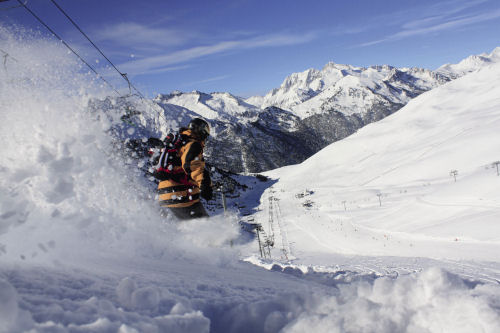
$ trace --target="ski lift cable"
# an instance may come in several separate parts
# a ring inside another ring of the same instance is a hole
[[[102,76],[86,61],[72,48],[52,29],[24,3],[20,0],[17,0],[22,7],[23,7],[37,20],[48,30],[57,38],[74,54],[93,72],[103,81],[109,86],[120,96],[122,96],[121,95],[116,88],[115,88]]]
[[[121,93],[110,83],[101,75],[84,59],[49,26],[27,6],[27,0],[24,4],[21,0],[16,1],[21,5],[18,7],[23,7],[41,24],[58,39],[79,59],[94,73],[104,82],[113,89],[113,90],[118,96],[123,97]],[[128,78],[126,73],[122,73],[112,64],[115,68],[120,74],[129,84],[129,90],[131,86],[136,90],[139,96],[142,100],[147,101],[143,94],[136,88],[131,83]],[[168,121],[162,113],[163,112],[158,112],[158,116],[164,120]],[[10,0],[0,0],[0,2],[6,1]],[[155,103],[155,105],[159,105]],[[104,58],[108,59],[107,57]]]
[[[132,84],[127,76],[127,74],[120,71],[114,64],[101,50],[90,38],[80,27],[59,5],[55,0],[50,0],[61,12],[75,27],[91,44],[111,65],[120,75],[120,76],[126,80],[129,86],[129,91],[131,87],[132,88],[137,92],[142,99],[145,99],[144,95]]]
[[[90,38],[80,27],[62,8],[55,0],[50,0],[61,12],[75,27],[91,44],[112,66],[128,84],[129,92],[130,96],[133,88],[137,94],[142,100],[147,101],[147,100],[140,90],[135,87],[130,80],[127,73],[122,73],[114,64],[103,52]],[[167,122],[167,120],[161,111],[157,113],[163,120]]]
[[[112,66],[128,84],[129,91],[129,95],[132,95],[132,88],[143,101],[148,101],[138,88],[133,85],[128,76],[127,73],[122,73],[106,55],[102,51],[90,38],[80,27],[62,8],[55,0],[50,0],[61,12],[75,27],[91,44]],[[166,122],[168,121],[162,113],[163,112],[158,112],[158,115]],[[159,104],[153,103],[157,106]]]
[[[22,5],[16,5],[18,6],[13,6],[4,8],[0,8],[1,11],[7,11],[13,9],[22,7]],[[0,2],[5,2],[10,0],[0,0]],[[28,2],[28,0],[26,0],[25,3],[26,5]]]

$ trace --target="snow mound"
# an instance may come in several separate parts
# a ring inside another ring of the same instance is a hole
[[[287,332],[303,332],[308,331],[323,332],[496,332],[500,327],[500,317],[493,305],[499,296],[499,288],[482,285],[471,285],[455,276],[438,269],[430,269],[417,276],[405,276],[394,280],[390,278],[378,278],[373,284],[361,283],[341,287],[339,296],[321,300],[283,329]]]

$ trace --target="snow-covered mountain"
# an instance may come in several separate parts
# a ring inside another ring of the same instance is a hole
[[[453,77],[458,77],[477,70],[485,66],[495,63],[500,62],[500,47],[496,47],[491,53],[485,53],[478,55],[472,55],[457,64],[446,64],[438,68],[436,71],[445,75]]]
[[[273,106],[292,111],[302,118],[318,113],[322,113],[329,110],[337,110],[347,114],[361,114],[366,113],[377,104],[383,103],[405,104],[420,93],[427,91],[449,81],[454,78],[459,77],[493,63],[500,61],[500,46],[488,54],[473,55],[456,64],[446,64],[434,71],[418,68],[396,68],[388,65],[380,66],[373,66],[366,68],[329,62],[322,70],[310,69],[300,73],[295,73],[287,77],[280,87],[272,90],[262,98],[254,97],[247,100],[261,107]]]
[[[389,66],[373,66],[366,68],[329,62],[322,70],[310,69],[301,73],[295,73],[287,77],[279,88],[274,89],[263,97],[255,96],[245,100],[227,93],[217,93],[207,94],[199,92],[183,93],[177,92],[167,95],[159,95],[155,100],[165,111],[165,117],[187,119],[191,116],[200,116],[209,120],[214,128],[214,136],[207,148],[209,155],[214,162],[229,170],[236,172],[258,172],[301,162],[330,143],[343,139],[369,123],[379,120],[395,112],[417,96],[472,71],[500,60],[499,47],[490,54],[471,57],[456,65],[446,65],[435,71],[417,68],[397,68]]]
[[[168,95],[159,95],[153,100],[159,104],[173,104],[185,108],[194,112],[205,119],[233,122],[241,121],[254,116],[258,113],[259,109],[256,107],[247,103],[241,98],[234,96],[229,93],[216,93],[208,94],[196,91],[190,93],[174,92]]]
[[[166,121],[170,126],[161,126],[162,133],[158,136],[165,136],[167,132],[174,131],[181,125],[186,126],[192,118],[202,116],[210,122],[212,129],[205,151],[208,157],[208,161],[226,170],[233,172],[257,172],[283,165],[293,164],[303,160],[315,152],[315,147],[322,143],[315,137],[313,132],[307,132],[303,135],[294,129],[300,128],[299,118],[290,112],[276,108],[269,108],[261,110],[247,104],[243,100],[227,94],[215,94],[211,95],[196,92],[176,96],[166,95],[159,96],[154,100],[164,111],[160,113],[162,119],[174,120],[175,126],[171,126],[172,122]],[[234,112],[229,112],[225,107],[230,104]],[[155,117],[151,115],[137,115],[138,120],[142,117]],[[174,100],[177,104],[169,103]]]
[[[381,106],[404,105],[412,98],[423,92],[431,89],[450,80],[449,77],[428,70],[415,68],[404,68],[400,69],[389,66],[375,66],[364,68],[338,64],[330,62],[321,71],[310,69],[301,73],[296,73],[286,78],[280,87],[269,92],[263,99],[261,107],[274,106],[290,110],[302,118],[306,118],[315,114],[320,114],[330,111],[339,111],[347,115],[357,114],[364,115]]]

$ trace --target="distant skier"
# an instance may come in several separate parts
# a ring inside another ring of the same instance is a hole
[[[159,202],[162,207],[168,207],[177,218],[182,219],[187,219],[205,217],[209,216],[200,201],[200,196],[206,200],[211,200],[213,195],[212,189],[212,185],[209,173],[205,168],[205,163],[203,155],[203,151],[206,140],[210,134],[210,128],[208,123],[204,120],[200,118],[194,118],[190,122],[187,128],[180,128],[177,134],[170,134],[164,139],[165,147],[161,153],[157,167],[155,171],[155,177],[161,181],[158,186]]]

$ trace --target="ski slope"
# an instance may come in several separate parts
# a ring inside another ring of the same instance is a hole
[[[414,255],[381,250],[380,241],[373,241],[380,256],[346,256],[341,253],[363,254],[370,249],[364,242],[381,229],[378,225],[364,226],[361,239],[352,238],[359,232],[354,229],[377,210],[371,197],[365,202],[375,187],[386,191],[404,188],[407,194],[383,197],[383,209],[394,213],[394,203],[419,196],[433,204],[456,204],[457,188],[452,188],[448,178],[433,170],[421,177],[432,185],[422,186],[420,179],[401,174],[394,179],[373,169],[363,178],[352,171],[341,174],[342,166],[327,152],[343,146],[331,146],[301,166],[274,171],[283,178],[260,199],[275,206],[276,236],[287,242],[285,259],[260,260],[255,242],[229,245],[239,235],[238,217],[231,214],[180,224],[162,218],[149,187],[135,165],[130,161],[112,153],[115,148],[109,134],[114,120],[99,110],[89,112],[89,101],[113,94],[98,79],[82,70],[76,59],[58,42],[19,28],[6,28],[0,25],[0,45],[9,55],[0,71],[0,137],[2,144],[0,159],[0,332],[117,332],[121,333],[206,332],[497,332],[500,327],[498,304],[500,288],[494,281],[497,263],[444,262],[425,258],[389,258],[384,255]],[[486,197],[487,186],[498,179],[479,167],[487,162],[479,160],[467,167],[453,164],[460,171],[456,185],[465,186],[468,178],[478,180],[484,171],[484,206],[495,205],[493,191]],[[328,217],[342,222],[349,240],[339,245],[337,233],[327,230]],[[486,232],[478,229],[477,244],[470,241],[473,250],[482,248],[487,259]],[[321,188],[314,176],[333,171],[338,173]],[[350,201],[346,212],[339,209],[338,199],[358,200],[358,209]],[[353,147],[344,146],[345,160],[358,161]],[[317,166],[318,170],[306,177],[300,170],[304,165]],[[301,204],[308,198],[313,198],[311,209],[306,211]],[[426,243],[435,231],[419,231]],[[473,204],[474,193],[469,192],[462,203]],[[391,233],[395,237],[394,226],[384,225]],[[408,229],[402,229],[402,238],[408,237]],[[377,124],[362,131],[375,131]],[[305,186],[316,191],[303,193]],[[438,247],[448,250],[441,240]],[[327,232],[335,238],[324,239]],[[304,178],[293,182],[294,175]]]
[[[497,63],[419,96],[398,112],[381,121],[366,126],[353,135],[324,149],[301,164],[271,171],[267,175],[278,180],[265,194],[280,206],[280,216],[273,220],[279,220],[286,233],[294,257],[300,262],[331,265],[336,263],[329,255],[341,253],[350,255],[422,257],[443,260],[493,262],[494,279],[498,279],[500,244],[500,179],[495,162],[500,161],[500,97],[500,64]],[[268,221],[268,200],[263,200],[258,221]]]

